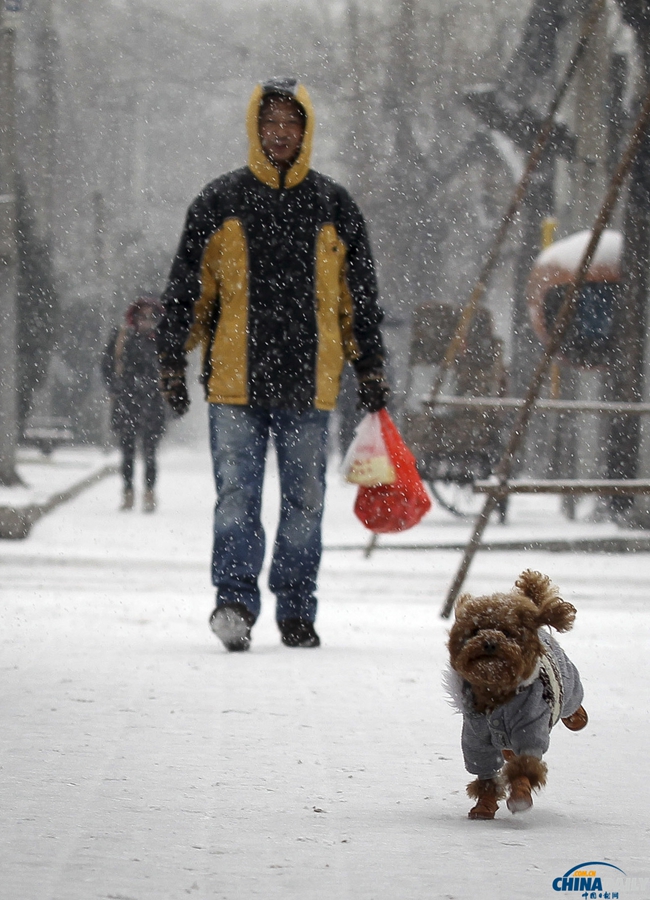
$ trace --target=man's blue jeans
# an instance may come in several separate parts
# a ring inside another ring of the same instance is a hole
[[[316,585],[322,550],[321,523],[324,505],[327,437],[329,413],[317,410],[299,412],[220,404],[209,404],[210,437],[217,496],[214,517],[212,580],[217,589],[217,607],[240,602],[257,618],[260,611],[258,580],[265,554],[265,534],[260,519],[263,481],[269,437],[273,437],[278,463],[281,494],[280,517],[269,575],[269,587],[277,597],[276,620],[298,618],[313,623],[316,615]]]

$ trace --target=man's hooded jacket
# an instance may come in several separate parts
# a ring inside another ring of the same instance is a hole
[[[159,350],[164,366],[182,367],[185,352],[201,345],[205,391],[208,402],[299,410],[314,408],[328,411],[335,406],[344,359],[351,361],[359,375],[382,371],[383,355],[375,273],[363,216],[345,188],[309,168],[315,117],[306,88],[288,79],[257,86],[250,100],[247,124],[249,144],[248,166],[226,174],[207,185],[191,205],[163,299],[166,313],[159,329]],[[259,106],[267,93],[292,97],[305,113],[305,132],[299,155],[286,174],[274,167],[263,152],[258,131]]]

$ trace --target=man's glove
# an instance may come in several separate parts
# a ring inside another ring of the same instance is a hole
[[[358,385],[358,389],[359,407],[369,412],[374,413],[386,408],[390,394],[390,387],[385,379],[382,371],[371,371],[359,376]]]
[[[173,411],[179,417],[185,414],[188,410],[190,406],[190,401],[185,378],[185,370],[183,367],[174,369],[166,368],[161,368],[160,373],[160,388],[162,395]]]

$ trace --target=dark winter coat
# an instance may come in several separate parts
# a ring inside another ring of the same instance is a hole
[[[104,352],[102,360],[102,372],[113,401],[111,420],[111,428],[121,437],[130,434],[146,435],[160,440],[165,428],[165,411],[164,402],[159,390],[159,370],[155,334],[140,334],[130,325],[124,325],[114,332]]]
[[[203,378],[208,402],[303,410],[311,408],[329,410],[335,407],[343,363],[348,358],[359,372],[382,369],[383,351],[374,265],[361,212],[344,187],[309,168],[314,119],[309,96],[300,84],[294,94],[305,115],[305,132],[298,159],[284,175],[273,166],[263,152],[258,133],[258,116],[264,89],[259,85],[253,94],[248,110],[249,165],[210,182],[191,205],[163,299],[166,312],[158,331],[161,357],[172,364],[180,362],[186,352],[200,345],[203,355]]]

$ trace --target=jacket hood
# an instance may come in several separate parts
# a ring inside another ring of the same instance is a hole
[[[129,305],[125,312],[125,322],[130,326],[134,326],[136,317],[141,311],[147,308],[151,308],[159,319],[163,313],[163,305],[156,296],[149,294],[143,294]]]
[[[285,175],[284,188],[292,188],[301,183],[309,172],[314,128],[314,112],[308,92],[302,84],[291,78],[277,78],[257,85],[250,98],[247,115],[247,130],[249,145],[248,166],[255,176],[266,185],[279,189],[281,185],[281,176],[279,171],[270,161],[263,151],[259,135],[258,121],[261,102],[270,93],[284,95],[298,103],[305,115],[305,131],[299,155]]]

